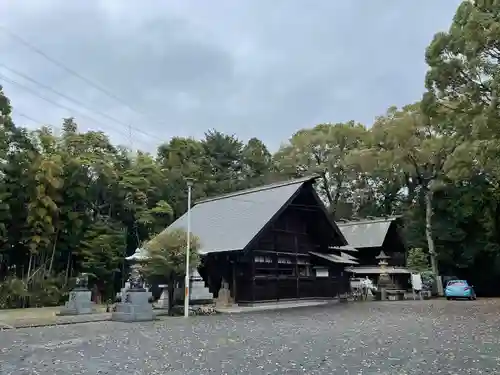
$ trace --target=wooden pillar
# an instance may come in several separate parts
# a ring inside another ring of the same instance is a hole
[[[300,288],[299,281],[299,276],[298,257],[299,247],[298,238],[296,234],[294,236],[295,260],[295,266],[296,286],[296,298],[299,299],[300,297],[299,286]]]
[[[253,250],[251,253],[250,251],[251,260],[250,258],[251,266],[251,270],[250,274],[251,280],[251,298],[252,302],[255,302],[255,277],[256,273],[255,268],[255,256]]]
[[[278,263],[279,255],[275,252],[272,257],[273,257],[274,282],[275,298],[278,302],[280,299],[280,280],[279,276]]]
[[[272,275],[273,276],[269,278],[269,283],[274,289],[274,299],[279,302],[279,292],[278,257],[278,253],[277,255],[278,247],[277,245],[278,241],[278,235],[274,230],[274,224],[272,227],[273,246],[274,252],[271,256],[273,261]]]
[[[237,301],[237,279],[236,274],[237,260],[237,256],[235,255],[233,255],[232,266],[232,270],[233,288],[233,299],[236,304]]]

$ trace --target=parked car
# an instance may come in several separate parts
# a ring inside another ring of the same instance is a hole
[[[469,285],[467,281],[463,280],[449,280],[446,285],[445,291],[445,295],[448,300],[461,298],[465,298],[471,300],[476,300],[476,295],[473,286]]]

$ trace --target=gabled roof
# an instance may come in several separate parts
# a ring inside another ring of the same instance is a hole
[[[203,200],[196,203],[191,210],[191,232],[200,238],[200,254],[238,250],[243,250],[277,213],[296,196],[302,186],[306,183],[315,180],[318,176],[311,176],[302,178],[268,185],[257,188],[250,189]],[[165,230],[182,228],[187,231],[187,212]],[[332,226],[341,235],[333,222]]]
[[[346,239],[349,245],[358,248],[381,247],[383,244],[391,224],[398,218],[396,217],[392,217],[388,218],[385,218],[369,220],[344,222],[337,222],[338,227]]]
[[[355,265],[359,264],[356,260],[346,257],[333,254],[329,254],[313,252],[309,252],[310,254],[327,260],[334,263],[346,264]]]

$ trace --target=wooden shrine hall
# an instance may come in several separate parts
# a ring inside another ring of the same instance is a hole
[[[382,251],[390,257],[388,261],[390,267],[405,267],[406,263],[406,248],[400,232],[401,228],[401,218],[397,217],[389,217],[385,218],[377,218],[365,219],[357,221],[337,222],[338,227],[350,245],[358,250],[356,257],[360,265],[352,268],[357,269],[368,268],[377,266],[378,262],[376,258]]]
[[[387,265],[384,269],[390,276],[393,281],[403,289],[408,288],[409,278],[412,272],[406,268],[406,248],[400,232],[402,224],[400,217],[388,217],[384,218],[375,218],[344,222],[339,221],[337,225],[351,246],[357,249],[356,258],[358,265],[346,268],[346,271],[353,273],[355,276],[363,278],[368,276],[376,283],[382,270],[379,264],[379,257],[382,255],[387,257]]]
[[[314,188],[314,182],[317,177],[313,176],[254,188],[200,201],[194,204],[191,211],[191,226],[193,235],[199,237],[201,246],[199,250],[202,260],[198,271],[215,298],[223,282],[229,286],[232,301],[240,304],[269,301],[316,298],[333,298],[346,291],[349,283],[344,267],[354,262],[340,255],[334,249],[348,244],[335,223],[330,219],[325,207]],[[165,229],[187,228],[187,213]]]

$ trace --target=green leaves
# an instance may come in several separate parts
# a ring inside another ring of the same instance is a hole
[[[429,91],[427,102],[435,103],[427,108],[428,113],[440,111],[441,116],[454,124],[454,132],[464,143],[454,156],[454,160],[447,164],[447,168],[451,177],[463,175],[465,159],[472,159],[472,170],[482,170],[498,181],[500,177],[496,163],[490,163],[492,152],[498,152],[500,141],[500,114],[499,110],[500,78],[500,2],[497,0],[487,1],[463,2],[457,10],[451,27],[447,33],[436,34],[426,53],[426,58],[429,68],[426,79],[426,85]],[[460,171],[452,170],[455,164]]]
[[[362,147],[367,137],[367,132],[364,126],[351,122],[334,124],[321,124],[311,129],[300,130],[291,137],[288,143],[283,145],[274,157],[278,171],[285,175],[292,177],[297,177],[312,174],[318,174],[322,177],[318,186],[320,192],[328,203],[334,212],[340,200],[349,196],[350,187],[350,180],[355,177],[355,172],[349,162],[349,156],[351,152]]]
[[[462,2],[449,30],[434,37],[425,54],[429,69],[425,82],[427,90],[421,101],[401,108],[391,107],[372,124],[342,123],[324,123],[295,132],[273,155],[259,138],[243,141],[232,135],[210,129],[201,139],[174,137],[159,147],[155,156],[142,152],[132,153],[126,147],[113,145],[103,131],[81,131],[73,118],[64,119],[60,136],[44,125],[33,131],[14,126],[10,102],[0,90],[0,281],[14,275],[41,288],[43,277],[57,276],[66,286],[71,278],[82,271],[94,274],[99,288],[110,295],[124,282],[127,272],[123,258],[145,242],[154,260],[146,268],[150,274],[177,277],[183,274],[186,232],[164,232],[165,228],[187,209],[187,177],[195,180],[192,190],[193,201],[275,181],[318,173],[317,190],[336,219],[401,214],[405,217],[404,236],[416,264],[423,264],[424,254],[435,253],[443,272],[471,269],[500,274],[500,74],[500,0]],[[195,250],[199,245],[193,232],[193,264],[198,262]]]
[[[145,264],[143,268],[143,272],[150,277],[160,276],[168,279],[173,278],[179,279],[185,274],[185,262],[187,242],[187,232],[181,229],[163,231],[146,243],[144,247],[148,252],[150,258]],[[200,260],[198,253],[200,246],[200,239],[191,233],[190,244],[190,266],[193,268],[198,266]]]
[[[412,248],[408,250],[407,261],[407,267],[411,270],[415,271],[420,272],[430,271],[429,255],[425,253],[422,248]]]

